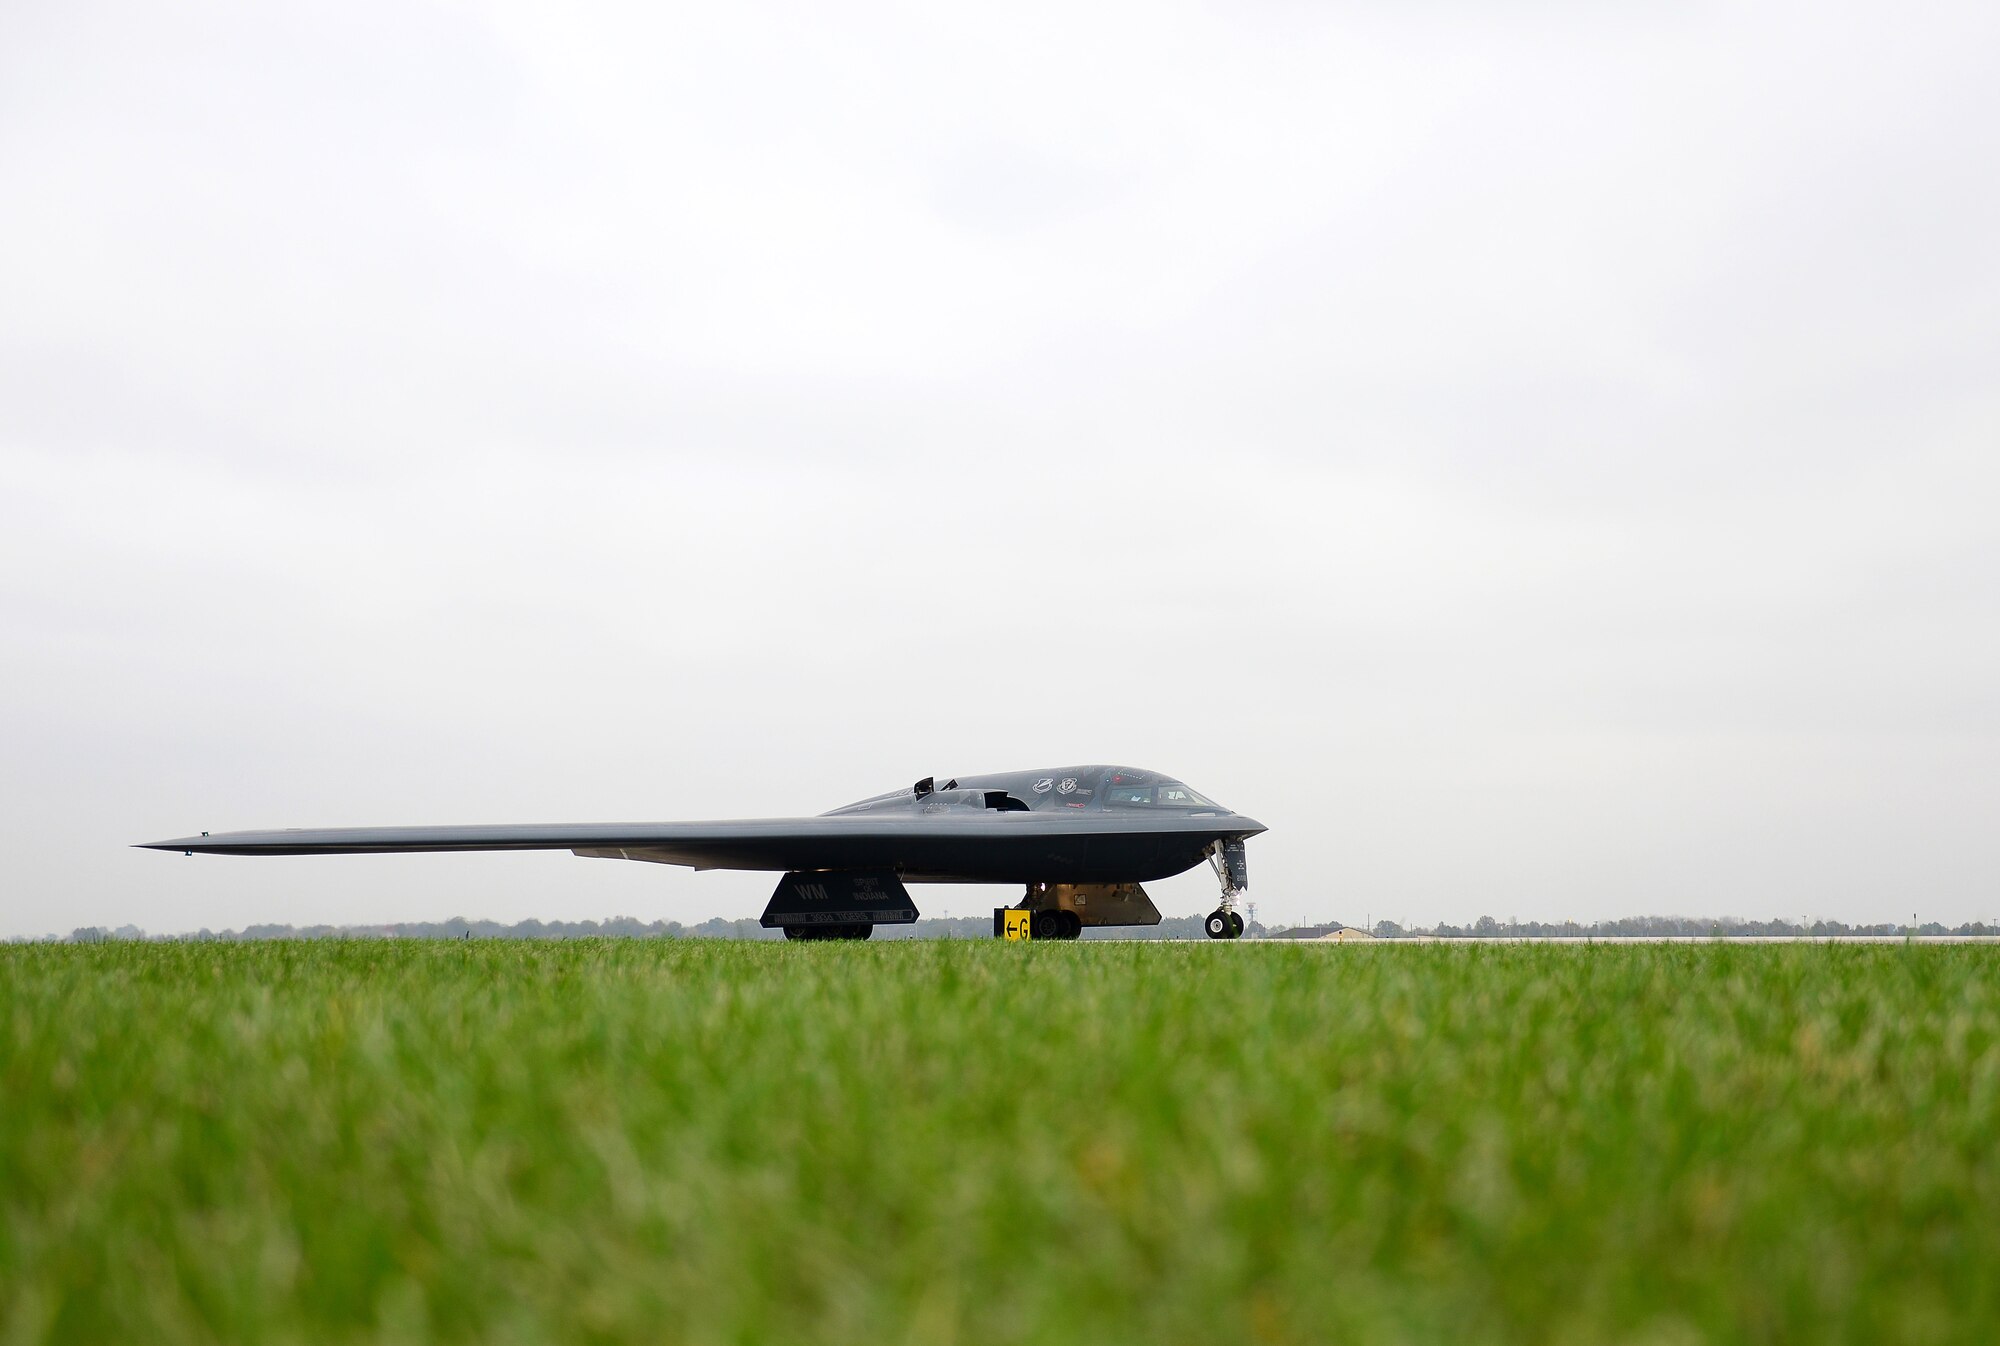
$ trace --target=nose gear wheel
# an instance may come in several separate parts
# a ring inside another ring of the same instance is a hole
[[[1204,923],[1205,933],[1212,939],[1239,939],[1245,930],[1244,918],[1236,909],[1237,903],[1247,889],[1247,862],[1242,839],[1218,840],[1209,850],[1208,857],[1221,885],[1221,896],[1219,908],[1207,917]]]

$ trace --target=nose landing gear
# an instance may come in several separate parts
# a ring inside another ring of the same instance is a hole
[[[1204,925],[1207,936],[1212,939],[1239,939],[1245,930],[1244,918],[1236,909],[1236,904],[1247,888],[1247,861],[1243,842],[1240,838],[1215,842],[1207,855],[1221,883],[1221,899],[1219,907],[1206,918]]]
[[[1238,912],[1217,910],[1206,917],[1205,930],[1210,939],[1234,939],[1240,937],[1244,928],[1242,918]]]

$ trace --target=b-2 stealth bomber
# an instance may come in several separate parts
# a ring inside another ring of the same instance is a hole
[[[1245,926],[1237,908],[1248,885],[1244,841],[1267,829],[1159,773],[1119,766],[1081,766],[919,782],[811,817],[700,822],[297,829],[230,832],[144,843],[145,848],[191,854],[294,855],[567,849],[579,856],[647,861],[695,868],[783,872],[761,922],[793,939],[867,939],[876,925],[914,922],[918,915],[904,883],[1022,884],[1031,933],[1038,938],[1075,939],[1085,927],[1155,925],[1162,917],[1141,885],[1211,862],[1222,886],[1219,906],[1204,921],[1209,938],[1237,939]]]

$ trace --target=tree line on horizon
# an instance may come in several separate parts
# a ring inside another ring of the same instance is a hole
[[[1967,936],[2000,935],[2000,928],[1977,921],[1950,927],[1935,921],[1918,924],[1890,922],[1852,925],[1835,920],[1788,921],[1781,919],[1758,921],[1735,917],[1640,916],[1597,922],[1502,922],[1485,915],[1467,927],[1443,923],[1432,927],[1407,929],[1387,920],[1377,922],[1372,931],[1378,938],[1419,937],[1450,938],[1594,938],[1727,937],[1818,938],[1904,936]]]
[[[75,928],[68,934],[7,942],[96,943],[118,941],[189,942],[236,942],[282,939],[461,939],[701,938],[735,940],[782,940],[782,930],[763,928],[755,918],[713,918],[693,924],[619,916],[603,920],[503,922],[457,917],[442,921],[360,925],[255,924],[242,929],[154,935],[135,926]],[[1467,927],[1450,924],[1407,928],[1389,920],[1378,921],[1370,932],[1379,939],[1726,937],[1812,938],[2000,935],[2000,926],[1975,921],[1948,928],[1940,922],[1849,925],[1839,921],[1754,921],[1731,917],[1644,916],[1589,923],[1498,920],[1485,915]],[[907,925],[877,926],[876,940],[992,938],[990,917],[933,917]],[[1085,938],[1154,940],[1205,939],[1202,914],[1165,918],[1158,926],[1085,930]],[[1337,921],[1301,926],[1268,926],[1252,921],[1246,928],[1247,938],[1310,939],[1350,928]]]

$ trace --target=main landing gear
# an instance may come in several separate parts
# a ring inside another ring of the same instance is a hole
[[[1138,882],[1067,883],[1036,880],[1028,882],[1021,900],[1012,908],[996,910],[995,938],[1005,935],[1005,918],[998,911],[1026,913],[1029,924],[1027,934],[1036,940],[1076,940],[1086,927],[1115,927],[1159,925],[1161,914]]]
[[[1247,888],[1247,864],[1243,841],[1238,839],[1217,842],[1211,847],[1208,857],[1220,881],[1222,891],[1219,908],[1206,918],[1204,925],[1207,936],[1212,939],[1238,939],[1244,933],[1245,925],[1242,915],[1234,908]]]
[[[854,924],[787,925],[783,927],[785,937],[789,940],[867,940],[872,936],[873,923]]]
[[[1030,931],[1034,939],[1071,940],[1079,938],[1082,930],[1081,918],[1074,911],[1054,909],[1036,910],[1030,918]]]

